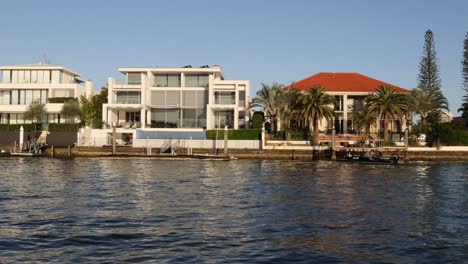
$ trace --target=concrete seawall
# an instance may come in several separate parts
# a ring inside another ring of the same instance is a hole
[[[455,149],[449,150],[426,149],[422,150],[411,150],[405,153],[404,149],[392,148],[380,149],[386,155],[393,153],[398,153],[402,159],[413,161],[468,161],[468,151]],[[264,150],[242,149],[229,149],[227,154],[239,159],[261,159],[284,160],[312,160],[312,152],[308,150]],[[70,149],[66,147],[55,147],[52,154],[52,148],[48,147],[45,151],[45,156],[50,157],[70,157],[70,153],[72,157],[103,157],[112,156],[112,147],[74,147]],[[146,148],[117,147],[117,155],[129,156],[127,157],[146,155],[147,151]],[[192,154],[204,154],[211,155],[218,154],[223,155],[223,149],[218,149],[218,153],[213,149],[209,150],[205,149],[192,149]],[[354,153],[363,153],[364,149],[342,149],[336,153],[337,159],[343,159],[345,154],[349,152]],[[331,150],[326,150],[319,153],[319,159],[324,160],[331,160]],[[183,154],[188,154],[188,149],[179,148],[176,153]],[[160,152],[160,148],[152,148],[150,153],[157,154]]]

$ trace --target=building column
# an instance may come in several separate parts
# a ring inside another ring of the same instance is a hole
[[[150,107],[149,110],[146,111],[146,123],[150,125],[149,127],[151,127],[151,120],[152,116],[151,109]]]
[[[180,83],[181,81],[180,85],[182,88],[185,87],[185,73],[182,72],[181,74]]]
[[[151,82],[152,76],[151,72],[147,71],[149,72],[143,73],[141,75],[141,80],[140,101],[140,118],[141,128],[146,128],[146,109],[148,95],[147,97],[147,91],[149,91],[149,87]]]
[[[94,94],[93,83],[90,81],[85,81],[85,94],[86,98],[90,99],[93,94]],[[77,95],[75,92],[75,97],[77,97]]]
[[[343,134],[347,134],[348,132],[347,126],[348,116],[348,99],[346,94],[344,95],[343,96]]]
[[[140,122],[141,120],[141,128],[146,128],[146,110],[143,106],[140,111],[141,115]]]
[[[234,113],[234,124],[233,128],[236,129],[240,128],[239,127],[238,122],[239,116],[238,111],[239,93],[239,87],[237,81],[235,84],[235,97],[234,104],[235,102]]]
[[[215,127],[215,123],[214,125],[215,120],[216,120],[214,116],[214,112],[211,106],[212,105],[214,105],[214,90],[213,92],[214,79],[213,74],[210,74],[209,77],[208,94],[208,98],[206,116],[206,128],[209,129],[214,129]]]

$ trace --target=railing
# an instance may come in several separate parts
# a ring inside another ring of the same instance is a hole
[[[172,155],[176,155],[176,152],[179,146],[180,142],[180,140],[173,142],[172,139],[169,139],[164,141],[160,148],[160,152],[161,154],[165,153],[169,153]]]
[[[140,98],[117,98],[114,102],[114,103],[119,104],[140,104]]]
[[[141,85],[141,81],[139,82],[130,82],[130,83],[126,80],[120,80],[122,79],[118,80],[114,79],[114,83],[118,85]]]
[[[235,104],[235,99],[233,98],[216,98],[215,100],[215,104],[224,105],[231,105]]]

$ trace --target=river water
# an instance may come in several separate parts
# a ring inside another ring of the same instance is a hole
[[[389,263],[462,262],[468,260],[468,163],[412,163],[395,166],[354,164],[335,162],[271,161],[244,160],[234,161],[174,161],[99,159],[4,158],[0,162],[0,263],[32,262],[37,263],[123,263],[180,263],[193,262],[226,263],[293,262],[314,263],[385,262]]]

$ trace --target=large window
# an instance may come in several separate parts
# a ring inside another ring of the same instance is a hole
[[[226,111],[216,111],[215,114],[215,118],[214,123],[215,121],[214,127],[217,128],[221,128],[221,129],[227,126],[232,129],[234,126],[234,111],[232,110],[228,110]]]
[[[53,90],[53,97],[74,97],[74,90],[70,89],[57,89]]]
[[[246,95],[245,91],[239,91],[239,97],[238,106],[241,107],[245,107]]]
[[[153,109],[151,115],[152,120],[151,121],[151,127],[162,128],[175,128],[180,127],[180,109]]]
[[[236,104],[235,103],[235,93],[233,92],[215,92],[215,104],[228,105]]]
[[[140,122],[141,120],[140,115],[141,117],[141,115],[140,111],[136,111],[138,112],[126,112],[126,119],[125,119],[127,123],[130,122]]]
[[[167,91],[161,90],[151,92],[151,103],[154,108],[152,111],[152,127],[166,127],[170,128],[175,127],[198,128],[206,127],[206,107],[208,99],[208,91],[204,89],[202,90]]]
[[[205,75],[195,74],[186,74],[185,77],[185,87],[207,87],[209,83],[209,79],[208,75],[204,74]]]
[[[141,83],[141,73],[137,72],[138,73],[127,73],[127,83],[130,85],[140,85]]]
[[[19,89],[14,90],[4,91],[0,92],[0,104],[7,105],[29,105],[31,102],[36,101],[45,104],[47,103],[48,94],[48,90],[44,89],[33,89],[35,90]]]
[[[181,85],[181,83],[180,74],[158,74],[154,76],[154,86],[157,87],[180,87]]]
[[[0,91],[0,104],[3,105],[9,105],[10,103],[10,91]]]
[[[117,91],[116,96],[116,103],[119,104],[140,104],[141,102],[141,97],[140,92],[136,91]]]

